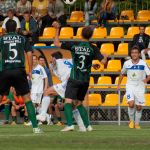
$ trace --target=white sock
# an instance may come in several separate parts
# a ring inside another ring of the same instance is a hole
[[[50,97],[48,96],[44,96],[42,100],[41,109],[41,113],[42,115],[46,115],[46,113],[47,113],[50,102]]]
[[[142,110],[140,111],[136,111],[135,116],[135,124],[138,125],[139,125],[142,115]]]
[[[136,108],[132,108],[128,107],[128,111],[129,119],[133,121],[134,121],[135,109]]]
[[[150,51],[149,49],[148,53],[149,59],[150,57]]]
[[[144,51],[143,49],[141,52],[141,56],[144,61],[146,58]]]
[[[73,116],[79,127],[79,129],[84,129],[85,127],[82,119],[78,110],[79,109],[75,109],[74,111],[73,109]]]

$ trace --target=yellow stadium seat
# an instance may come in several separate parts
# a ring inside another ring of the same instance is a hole
[[[92,86],[94,83],[94,77],[90,77],[89,88],[94,88],[94,86]]]
[[[93,88],[101,88],[105,89],[106,88],[110,88],[111,86],[112,85],[108,86],[108,85],[105,84],[112,84],[112,80],[110,76],[102,76],[98,78],[97,85],[99,86],[96,86]],[[106,85],[104,86],[100,86],[99,85]]]
[[[137,19],[139,21],[149,21],[150,19],[150,10],[141,10],[138,12]]]
[[[100,52],[103,54],[112,55],[114,52],[114,45],[111,43],[105,43],[101,45]]]
[[[150,37],[150,26],[149,26],[145,28],[145,33],[149,35]]]
[[[77,31],[76,37],[75,35],[73,38],[77,39],[75,38],[80,39],[82,38],[82,31],[83,27],[79,27]]]
[[[128,43],[120,43],[118,46],[117,52],[114,53],[114,55],[128,55]]]
[[[63,27],[62,29],[61,27],[60,34],[59,38],[62,39],[68,39],[73,38],[74,34],[73,29],[72,27]]]
[[[94,60],[93,59],[92,64],[99,64],[100,66],[100,68],[96,70],[92,67],[91,68],[91,72],[100,72],[104,70],[104,65],[98,60]]]
[[[89,94],[88,97],[88,105],[91,106],[100,106],[102,103],[102,99],[100,94]]]
[[[92,38],[106,38],[107,36],[107,29],[106,28],[98,27],[100,28],[96,28],[94,29]]]
[[[123,37],[128,38],[134,38],[132,37],[136,34],[139,34],[139,27],[129,27],[127,33],[128,34]]]
[[[105,98],[105,102],[101,105],[104,106],[117,106],[118,105],[118,101],[119,97],[118,94],[107,94]]]
[[[67,22],[82,22],[84,19],[84,15],[83,11],[72,11],[70,18]]]
[[[127,81],[127,77],[125,75],[121,83],[121,86],[119,87],[124,88],[125,88],[126,83]],[[115,82],[116,85],[118,85],[119,79],[119,77],[116,77]],[[112,88],[117,88],[117,86],[112,86]],[[122,86],[123,85],[125,86]]]
[[[109,72],[114,72],[121,71],[121,61],[119,60],[109,60],[107,66],[106,70],[105,68],[104,71],[108,72],[111,71]]]
[[[124,37],[124,28],[122,27],[112,27],[110,33],[110,35],[106,38],[120,38]]]
[[[145,106],[150,106],[150,94],[145,94]]]
[[[121,106],[128,106],[127,99],[126,98],[126,94],[125,96],[124,94],[123,99],[121,103]]]
[[[56,29],[53,27],[46,27],[43,32],[43,35],[39,37],[39,39],[48,38],[54,38],[55,37]]]
[[[34,46],[46,46],[46,44],[44,43],[35,43]]]
[[[134,20],[134,15],[133,10],[125,10],[121,12],[120,18],[121,20],[121,16],[128,16],[128,19],[132,21]]]

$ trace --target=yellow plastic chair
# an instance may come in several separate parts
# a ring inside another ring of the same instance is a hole
[[[46,27],[45,29],[44,27],[43,35],[39,37],[39,39],[50,38],[54,38],[55,37],[56,29],[53,27]]]
[[[121,106],[125,106],[124,107],[128,106],[127,99],[126,98],[126,94],[125,96],[124,94],[123,99],[121,103]]]
[[[101,105],[104,106],[117,106],[118,105],[118,101],[119,97],[118,94],[107,94],[105,98],[105,102]]]
[[[102,99],[100,94],[89,94],[88,97],[88,105],[91,106],[96,106],[94,107],[98,106],[101,106],[102,102]]]
[[[110,33],[110,35],[106,38],[123,38],[124,36],[124,28],[122,27],[112,27]]]
[[[35,43],[34,46],[46,46],[46,44],[44,43]]]
[[[77,32],[76,36],[72,37],[75,39],[81,39],[82,37],[82,33],[83,27],[79,27],[77,31]]]
[[[149,35],[150,37],[150,26],[149,26],[145,28],[145,33]]]
[[[145,106],[150,106],[150,94],[145,94]]]
[[[84,19],[84,15],[83,11],[72,11],[70,18],[67,22],[82,22]]]
[[[89,88],[94,88],[94,86],[90,86],[94,84],[94,77],[90,77],[89,86]]]
[[[103,54],[111,55],[114,54],[114,45],[111,43],[105,43],[101,45],[100,52]]]
[[[94,60],[93,59],[92,64],[99,64],[100,66],[100,68],[96,70],[92,67],[91,68],[91,72],[100,72],[104,70],[104,65],[98,60]]]
[[[140,10],[138,13],[137,17],[137,21],[149,21],[150,19],[150,10]]]
[[[104,71],[109,72],[114,72],[121,71],[121,61],[119,60],[109,60],[107,66],[106,70],[105,68]]]
[[[97,85],[105,85],[105,86],[96,86],[93,88],[100,88],[104,89],[112,87],[110,86],[112,85],[108,86],[108,85],[105,84],[112,84],[112,80],[110,76],[102,76],[98,78]]]
[[[120,18],[121,20],[121,16],[128,16],[129,20],[132,21],[134,20],[134,15],[133,10],[123,10],[121,13]]]
[[[62,39],[68,39],[73,38],[74,34],[73,29],[72,27],[63,27],[62,29],[61,27],[60,34],[59,38]]]
[[[128,55],[128,43],[120,43],[118,46],[117,52],[114,53],[114,55]]]
[[[128,38],[134,38],[132,37],[136,34],[139,34],[139,27],[129,27],[127,33],[128,34],[123,37]]]
[[[98,27],[100,28],[96,28],[94,29],[92,38],[106,38],[107,36],[107,29],[106,28]]]
[[[124,76],[122,82],[121,81],[121,86],[119,87],[124,88],[125,88],[125,86],[127,82],[127,78],[128,77]],[[118,85],[119,79],[119,77],[116,77],[115,82],[116,85]],[[113,86],[110,88],[117,88],[117,86]]]

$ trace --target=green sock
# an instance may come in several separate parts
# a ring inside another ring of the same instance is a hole
[[[12,116],[12,121],[15,122],[16,122],[16,116]]]
[[[60,123],[61,121],[61,117],[59,117],[57,118]]]
[[[8,121],[9,121],[10,111],[10,105],[6,104],[4,105],[5,109],[4,108],[5,120]]]
[[[72,104],[68,103],[67,102],[64,106],[64,112],[67,122],[68,127],[69,126],[73,125],[73,119],[72,108]]]
[[[83,105],[79,105],[78,107],[77,105],[77,108],[80,114],[84,124],[86,128],[88,127],[90,123],[89,122],[88,114],[86,109]]]
[[[32,123],[33,128],[37,128],[38,127],[36,118],[35,109],[33,104],[31,100],[25,103],[27,109],[28,115],[29,118]]]

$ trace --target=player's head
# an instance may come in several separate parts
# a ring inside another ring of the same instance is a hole
[[[38,57],[35,55],[33,55],[32,58],[33,62],[33,66],[36,66],[38,63]]]
[[[11,32],[15,32],[16,30],[17,25],[15,21],[11,19],[9,19],[6,23],[6,27],[7,33]]]
[[[39,56],[38,59],[39,64],[43,66],[45,66],[45,58],[43,56]]]
[[[57,58],[58,59],[62,59],[63,57],[62,53],[58,51],[51,54],[51,62],[54,66],[56,63]]]
[[[89,40],[92,36],[93,34],[93,29],[89,26],[85,27],[84,27],[82,31],[82,35],[83,39]]]
[[[140,50],[138,46],[133,46],[131,50],[131,59],[136,61],[137,60],[139,59],[141,55]]]
[[[144,34],[145,32],[145,26],[141,26],[143,25],[139,26],[139,30],[140,34]]]
[[[9,9],[7,12],[7,14],[9,18],[9,19],[13,19],[14,15],[14,10],[13,9]]]
[[[23,13],[25,14],[23,15],[26,22],[29,22],[30,20],[30,16],[31,18],[30,12],[27,11]]]

